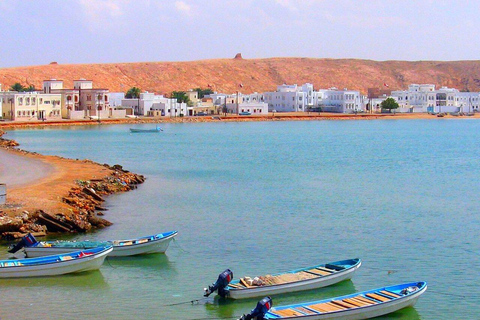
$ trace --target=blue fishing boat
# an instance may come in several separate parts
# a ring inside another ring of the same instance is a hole
[[[284,306],[272,307],[272,301],[270,297],[266,297],[260,301],[252,312],[239,318],[239,320],[262,319],[306,319],[310,320],[331,319],[341,319],[356,320],[373,318],[394,312],[403,308],[413,306],[424,292],[428,288],[426,282],[414,282],[380,288],[348,295],[327,299],[317,301],[293,304]]]
[[[219,275],[216,283],[204,289],[205,291],[204,296],[207,296],[216,291],[220,296],[235,299],[242,299],[270,295],[294,292],[315,289],[331,285],[351,278],[356,270],[361,266],[361,259],[348,259],[294,270],[286,272],[269,275],[260,276],[252,278],[248,277],[241,278],[237,280],[232,280],[234,274],[228,269]]]
[[[14,260],[0,260],[0,278],[16,278],[25,277],[48,276],[60,275],[64,274],[96,270],[100,268],[108,254],[113,250],[112,245],[109,246],[99,247],[86,250],[78,250],[74,252],[58,255],[47,256],[38,258],[30,258]]]

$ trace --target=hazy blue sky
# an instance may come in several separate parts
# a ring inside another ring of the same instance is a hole
[[[480,60],[480,1],[425,0],[421,1],[397,0],[248,0],[241,1],[229,0],[157,0],[26,0],[22,1],[0,0],[0,28],[1,42],[0,67],[48,64],[51,60],[61,63],[92,63],[158,61],[182,61],[219,58],[231,58],[240,51],[245,58],[290,57],[334,58],[355,58],[381,60]]]

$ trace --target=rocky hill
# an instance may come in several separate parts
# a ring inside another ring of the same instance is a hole
[[[160,94],[168,94],[175,90],[186,90],[197,87],[206,88],[210,85],[214,91],[231,93],[239,90],[244,93],[274,91],[279,84],[302,84],[308,82],[313,84],[315,89],[332,87],[354,89],[366,94],[367,88],[384,88],[382,84],[387,83],[391,90],[406,89],[410,83],[426,83],[457,88],[461,90],[480,91],[480,61],[378,61],[351,59],[278,58],[258,59],[243,59],[240,54],[233,59],[204,60],[185,62],[148,62],[97,64],[61,64],[53,63],[48,65],[8,68],[0,69],[0,82],[4,88],[8,88],[16,82],[41,88],[43,80],[53,78],[63,80],[66,88],[72,87],[74,79],[86,78],[93,81],[96,88],[108,88],[111,92],[126,91],[133,86]],[[243,88],[238,87],[241,82]]]

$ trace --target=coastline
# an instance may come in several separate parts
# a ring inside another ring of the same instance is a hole
[[[264,116],[219,116],[160,118],[119,119],[107,119],[100,122],[95,120],[42,122],[0,122],[0,163],[0,175],[7,180],[7,204],[0,207],[0,235],[5,238],[17,237],[29,232],[35,232],[39,235],[49,232],[83,232],[111,225],[109,221],[99,217],[105,209],[102,205],[104,195],[131,190],[144,181],[146,177],[126,171],[119,165],[112,166],[99,164],[89,160],[76,160],[55,156],[48,156],[19,149],[15,141],[4,139],[2,129],[55,126],[116,124],[167,123],[228,122],[265,121],[377,120],[436,119],[480,118],[480,114],[468,117],[456,117],[449,115],[441,118],[428,114],[347,114],[288,113],[284,114],[271,114]],[[8,168],[8,164],[15,160],[15,169]]]
[[[351,114],[304,112],[295,112],[285,113],[270,113],[267,115],[253,115],[249,116],[229,115],[216,115],[183,117],[167,117],[153,118],[149,117],[112,119],[90,120],[70,120],[48,121],[0,122],[0,130],[20,128],[56,126],[91,125],[114,124],[169,123],[188,123],[211,122],[236,122],[259,121],[310,121],[333,120],[394,120],[417,119],[457,119],[480,118],[480,113],[476,113],[472,116],[454,116],[447,114],[442,117],[425,113],[365,113]]]
[[[136,185],[144,182],[145,178],[141,175],[128,172],[119,165],[112,166],[99,164],[87,159],[83,160],[69,159],[57,156],[48,156],[22,150],[14,147],[12,141],[0,138],[0,161],[4,163],[2,171],[9,170],[7,161],[22,158],[20,163],[15,162],[16,169],[4,177],[14,185],[7,185],[7,198],[6,205],[0,206],[0,233],[3,238],[16,238],[30,231],[42,235],[48,232],[84,232],[96,228],[101,228],[112,224],[107,220],[99,217],[105,209],[102,206],[103,196],[114,193],[128,191],[136,188]],[[35,165],[40,164],[40,174],[37,168],[25,168],[21,164]],[[10,177],[18,170],[23,172],[17,177]],[[20,179],[27,179],[24,184]]]

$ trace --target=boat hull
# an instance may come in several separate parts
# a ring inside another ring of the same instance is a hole
[[[244,289],[239,289],[229,288],[228,297],[234,299],[245,299],[273,295],[309,290],[316,289],[332,285],[339,282],[347,280],[352,278],[356,270],[361,266],[361,262],[359,260],[358,263],[347,269],[330,275],[316,278],[281,284],[264,286],[260,286]]]
[[[170,243],[177,234],[176,232],[168,236],[163,238],[145,243],[128,246],[118,246],[114,245],[114,249],[109,256],[115,257],[124,256],[128,256],[148,254],[157,253],[165,253]]]
[[[82,272],[94,270],[98,270],[103,263],[108,254],[113,250],[111,246],[106,249],[98,253],[70,260],[61,261],[60,257],[57,261],[32,265],[23,265],[4,267],[0,267],[0,278],[19,278],[28,277],[51,276]],[[20,259],[18,262],[21,262],[30,259]],[[9,263],[15,263],[17,261],[13,260]]]
[[[419,290],[415,292],[390,301],[373,305],[350,309],[333,312],[328,312],[324,313],[292,316],[279,316],[275,314],[276,310],[284,310],[290,308],[307,307],[312,304],[325,302],[330,300],[325,300],[317,302],[287,306],[282,306],[273,308],[266,314],[265,319],[301,319],[316,320],[331,319],[354,320],[369,319],[392,313],[404,308],[414,306],[420,297],[427,290],[427,286],[425,283],[424,286]],[[358,293],[353,295],[331,299],[337,301],[349,297],[361,294],[363,293]]]
[[[156,253],[165,253],[171,241],[177,234],[176,230],[175,232],[170,232],[167,236],[157,239],[152,240],[147,242],[129,245],[118,245],[121,243],[129,242],[134,242],[135,240],[114,241],[119,243],[117,244],[113,244],[113,251],[108,255],[111,257],[127,256]],[[60,254],[73,252],[79,250],[93,248],[90,246],[86,246],[82,248],[76,247],[57,247],[53,246],[49,247],[36,246],[32,247],[25,247],[24,250],[26,257],[30,258],[43,257],[43,256]]]

